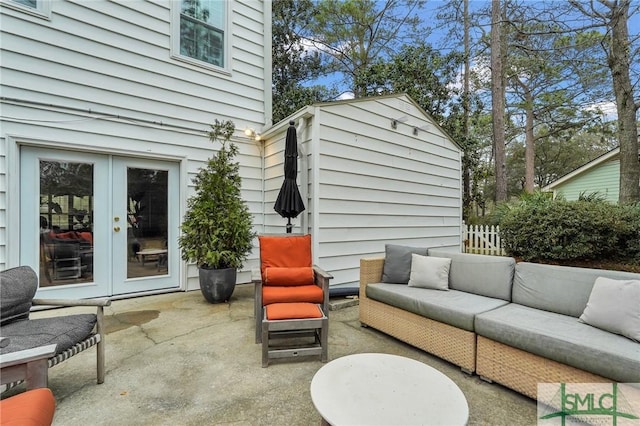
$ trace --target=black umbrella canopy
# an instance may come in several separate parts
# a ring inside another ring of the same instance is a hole
[[[297,217],[305,208],[303,201],[298,189],[296,181],[297,175],[297,160],[298,156],[297,147],[297,136],[293,121],[291,121],[286,136],[284,167],[284,180],[273,209],[284,218],[288,219],[286,230],[288,234],[292,232],[291,218]]]

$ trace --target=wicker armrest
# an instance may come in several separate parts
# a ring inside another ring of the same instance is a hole
[[[39,305],[67,307],[88,306],[95,306],[99,307],[110,306],[111,300],[107,298],[97,298],[93,299],[33,299],[32,302],[33,305]]]
[[[361,299],[366,297],[366,284],[372,283],[381,282],[383,273],[384,262],[385,258],[381,257],[382,258],[364,258],[360,259],[360,279],[359,298]]]

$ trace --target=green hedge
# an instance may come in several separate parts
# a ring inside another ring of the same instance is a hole
[[[615,205],[599,199],[583,199],[575,201],[568,201],[561,199],[552,200],[543,195],[532,195],[513,205],[501,208],[500,231],[503,244],[508,255],[522,258],[527,261],[592,259],[607,260],[629,260],[640,263],[640,204],[632,205]]]

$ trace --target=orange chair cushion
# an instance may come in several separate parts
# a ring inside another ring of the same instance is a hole
[[[264,286],[262,289],[263,306],[264,306],[274,303],[294,303],[298,302],[319,303],[323,303],[324,296],[322,288],[315,285],[306,285],[304,286]]]
[[[259,236],[261,271],[263,282],[265,275],[265,269],[269,267],[312,267],[311,244],[311,235],[304,235],[302,236]]]
[[[50,389],[46,388],[38,388],[15,395],[0,401],[0,425],[5,426],[51,426],[55,409],[55,400]]]
[[[78,236],[82,239],[93,244],[93,236],[91,232],[77,232]]]
[[[267,320],[284,320],[295,319],[318,318],[322,318],[322,312],[316,304],[310,303],[275,303],[265,307],[266,315]]]
[[[56,238],[63,239],[78,239],[78,236],[76,232],[74,231],[69,231],[67,232],[54,234],[55,239]]]
[[[291,286],[310,285],[314,284],[314,275],[312,267],[267,267],[265,271],[263,284],[270,286]]]

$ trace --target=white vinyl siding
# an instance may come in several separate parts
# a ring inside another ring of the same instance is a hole
[[[19,145],[24,144],[177,161],[181,163],[181,215],[188,197],[193,194],[192,177],[218,146],[209,142],[206,133],[214,120],[233,120],[237,128],[234,140],[239,145],[243,194],[255,216],[257,229],[262,226],[262,158],[259,144],[241,133],[247,127],[262,129],[271,119],[270,83],[265,65],[270,62],[270,41],[263,34],[270,34],[270,6],[262,2],[234,0],[225,3],[233,31],[225,33],[231,45],[227,57],[227,69],[224,73],[171,58],[172,2],[144,1],[71,0],[51,2],[51,20],[38,19],[18,7],[7,7],[8,1],[0,2],[0,27],[2,42],[0,55],[2,102],[0,164],[0,270],[17,263],[19,236],[7,237],[7,229],[18,229],[19,215],[14,212],[19,194],[8,190],[19,186],[7,163],[19,160]],[[190,288],[197,288],[197,270],[190,264],[187,273]],[[240,280],[249,281],[249,269],[257,260],[253,255],[240,275]],[[5,146],[11,144],[8,155]]]
[[[55,1],[54,18],[49,25],[30,25],[5,13],[2,19],[3,96],[11,98],[25,95],[25,87],[29,88],[29,100],[55,104],[63,97],[65,106],[82,107],[90,103],[92,109],[123,115],[123,110],[135,111],[141,118],[169,120],[178,120],[180,125],[191,126],[211,122],[213,117],[221,119],[234,119],[239,128],[249,124],[259,129],[268,119],[265,115],[264,74],[260,65],[264,63],[264,48],[256,42],[263,30],[261,23],[244,18],[257,11],[250,8],[238,16],[252,28],[235,27],[249,34],[236,37],[239,60],[231,76],[170,59],[170,10],[161,4],[142,2],[132,3],[140,6],[140,10],[131,10],[129,2],[119,3],[102,1],[75,3]],[[232,2],[242,10],[240,2]],[[151,4],[155,9],[149,10]]]
[[[404,94],[323,104],[300,110],[293,117],[299,130],[298,141],[300,146],[298,184],[307,209],[297,218],[292,220],[295,232],[312,233],[314,262],[335,276],[330,285],[357,285],[360,258],[383,255],[386,243],[423,247],[445,247],[460,251],[462,230],[461,193],[461,150],[436,124]],[[287,124],[280,123],[265,143],[264,173],[265,233],[284,233],[286,221],[272,209],[283,180],[283,154]],[[407,121],[391,129],[391,119],[407,115]],[[424,128],[413,136],[413,127]]]
[[[318,174],[319,179],[318,194],[313,198],[317,204],[319,225],[311,227],[316,230],[317,247],[315,256],[319,265],[331,272],[333,285],[358,284],[360,258],[384,254],[384,244],[391,243],[422,247],[459,247],[461,238],[461,150],[447,138],[434,123],[405,96],[373,98],[365,101],[338,103],[321,108]],[[407,116],[407,121],[398,123],[397,129],[391,129],[391,119]],[[423,127],[427,129],[413,136],[413,127]]]
[[[0,138],[0,270],[3,270],[7,268],[7,217],[8,201],[7,162],[6,160],[7,156],[7,142],[5,138]]]
[[[2,0],[7,6],[39,18],[48,19],[50,18],[51,10],[51,0]]]

